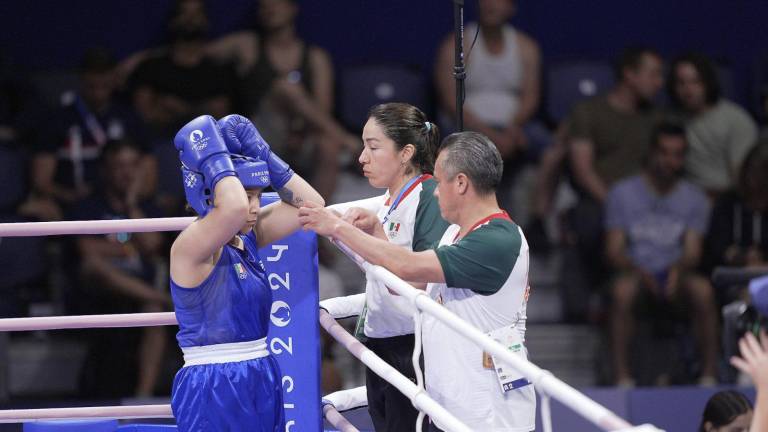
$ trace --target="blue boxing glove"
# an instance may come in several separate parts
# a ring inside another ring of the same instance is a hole
[[[225,176],[237,176],[225,142],[213,117],[207,115],[203,115],[192,120],[179,130],[174,139],[174,144],[179,153],[180,160],[187,169],[201,174],[206,187],[213,193],[216,183]]]
[[[230,152],[258,159],[268,163],[271,184],[275,190],[280,190],[290,179],[295,174],[288,164],[272,152],[268,144],[261,136],[256,128],[250,120],[240,115],[232,114],[218,120],[218,125]]]

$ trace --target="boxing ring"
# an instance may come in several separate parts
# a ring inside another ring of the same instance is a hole
[[[625,420],[536,365],[514,354],[502,345],[458,317],[384,268],[367,263],[342,244],[336,245],[368,275],[386,284],[393,291],[413,304],[417,343],[413,358],[419,379],[414,383],[387,364],[346,331],[327,311],[318,308],[316,239],[313,233],[299,232],[260,251],[269,275],[273,296],[269,346],[282,368],[286,418],[286,431],[322,431],[322,416],[340,431],[349,432],[358,430],[339,412],[367,405],[364,387],[336,392],[321,399],[319,391],[319,343],[318,322],[336,340],[369,368],[410,398],[416,408],[433,419],[439,419],[446,431],[466,432],[472,430],[431,398],[426,391],[418,366],[421,314],[428,313],[446,324],[463,337],[514,367],[532,383],[540,398],[543,431],[551,431],[550,398],[554,398],[605,431],[659,431],[649,424],[634,428]],[[0,223],[0,237],[64,235],[91,235],[130,232],[181,231],[196,218],[173,218],[20,223]],[[89,328],[138,327],[176,325],[175,314],[154,313],[18,318],[0,319],[0,332]],[[170,405],[152,405],[0,410],[0,423],[22,423],[58,419],[99,419],[172,418]],[[264,197],[272,202],[276,196]]]

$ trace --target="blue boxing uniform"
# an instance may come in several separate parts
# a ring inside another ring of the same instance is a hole
[[[185,365],[177,374],[174,380],[171,405],[180,431],[230,431],[283,432],[284,426],[281,375],[277,362],[268,352],[266,342],[272,296],[263,265],[258,255],[258,245],[254,233],[242,235],[244,251],[228,244],[223,246],[221,255],[213,271],[197,288],[180,287],[171,280],[171,290],[179,327],[177,340],[184,353]]]

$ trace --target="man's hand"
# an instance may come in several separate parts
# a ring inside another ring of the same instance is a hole
[[[318,204],[308,201],[304,207],[299,208],[298,216],[300,224],[304,230],[311,230],[322,236],[333,237],[334,233],[338,226],[344,222],[337,213]]]
[[[381,223],[377,215],[372,211],[358,207],[354,207],[347,210],[343,216],[342,219],[347,222],[366,233],[386,240],[386,235],[383,230]]]

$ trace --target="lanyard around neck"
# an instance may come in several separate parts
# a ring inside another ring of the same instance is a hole
[[[389,218],[391,214],[399,205],[412,191],[417,185],[432,177],[428,174],[423,174],[418,176],[411,178],[403,187],[400,191],[390,207],[387,213],[384,217],[382,221],[382,225],[385,225]]]
[[[507,212],[503,210],[502,211],[495,213],[485,217],[473,224],[467,232],[468,234],[479,228],[481,226],[489,222],[494,219],[504,219],[510,221],[512,221]],[[459,238],[459,232],[457,232],[453,240],[454,244]]]

